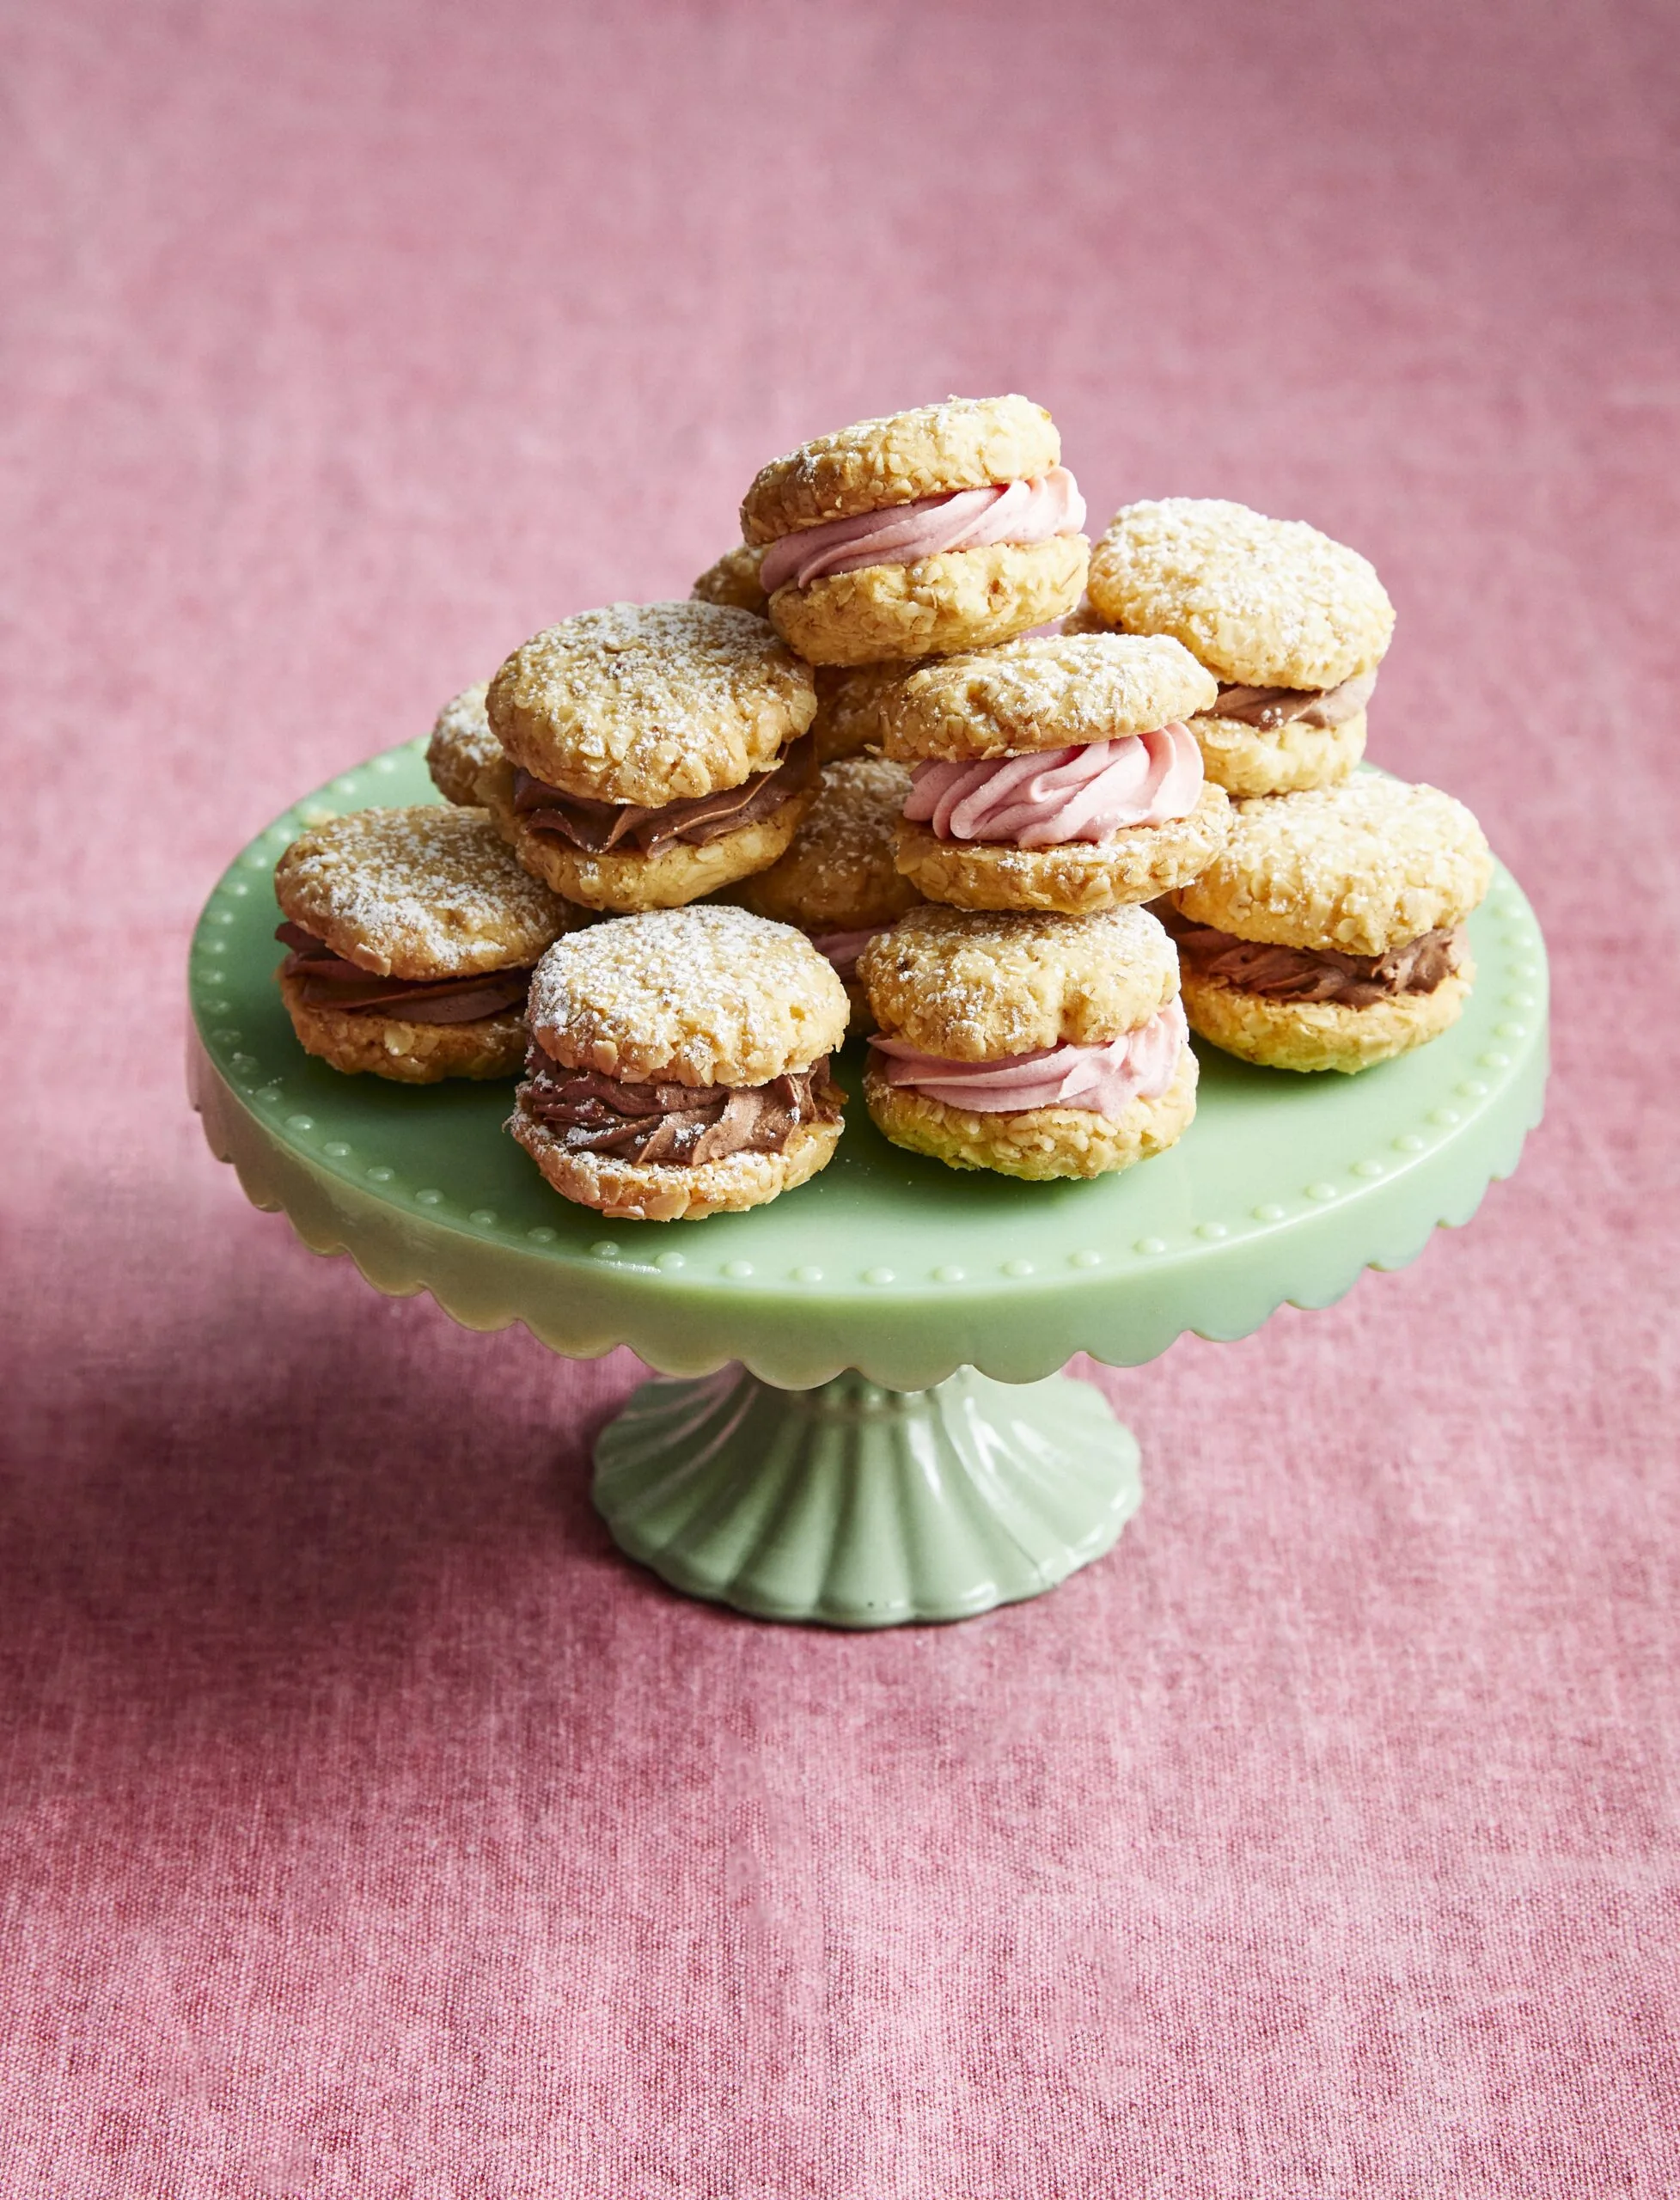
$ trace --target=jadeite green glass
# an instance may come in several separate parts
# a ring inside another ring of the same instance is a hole
[[[594,1498],[620,1546],[681,1589],[765,1616],[861,1627],[962,1617],[1047,1589],[1110,1547],[1140,1498],[1137,1445],[1091,1386],[1063,1378],[1011,1387],[965,1369],[927,1390],[894,1392],[850,1372],[808,1391],[777,1391],[737,1366],[698,1380],[656,1380],[643,1387],[597,1444]]]
[[[487,1330],[519,1320],[557,1352],[589,1358],[624,1343],[668,1375],[705,1376],[741,1362],[723,1381],[648,1385],[601,1441],[596,1497],[619,1542],[680,1587],[770,1616],[859,1625],[956,1616],[1038,1592],[1109,1546],[1136,1499],[1135,1448],[1089,1386],[1044,1381],[1079,1351],[1115,1366],[1146,1361],[1187,1329],[1216,1340],[1247,1335],[1282,1302],[1322,1307],[1346,1292],[1364,1267],[1396,1268],[1417,1256],[1435,1225],[1467,1222],[1492,1178],[1509,1175],[1541,1110],[1546,1066],[1547,962],[1532,911],[1504,871],[1470,926],[1478,981],[1465,1018],[1433,1045],[1353,1079],[1259,1071],[1203,1047],[1198,1118],[1175,1150],[1118,1177],[1042,1187],[948,1170],[886,1145],[857,1100],[861,1048],[840,1066],[853,1099],[837,1159],[810,1184],[762,1209],[691,1225],[614,1223],[558,1199],[503,1131],[511,1087],[456,1083],[423,1089],[341,1077],[302,1054],[274,987],[272,864],[308,822],[366,805],[431,799],[418,743],[380,756],[302,802],[237,857],[209,899],[192,944],[192,1087],[210,1142],[258,1207],[284,1210],[311,1249],[350,1254],[370,1282],[392,1294],[428,1289],[456,1320]]]

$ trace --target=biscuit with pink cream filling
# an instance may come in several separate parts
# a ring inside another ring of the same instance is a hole
[[[988,647],[1053,622],[1077,597],[1085,570],[1087,547],[1084,535],[1058,535],[1034,544],[1005,543],[944,553],[907,565],[881,564],[816,580],[808,590],[783,589],[771,602],[772,624],[797,654],[816,666],[852,667],[887,661],[905,662]]]
[[[761,468],[743,500],[740,515],[742,541],[757,546],[834,520],[903,506],[926,498],[1043,475],[1060,463],[1060,437],[1048,412],[1021,395],[991,399],[953,399],[887,416],[869,419],[809,441]]]
[[[1048,414],[1023,398],[960,400],[866,422],[807,444],[761,470],[742,506],[744,541],[764,547],[759,573],[773,625],[811,663],[852,665],[986,646],[1058,618],[1077,602],[1087,559],[1085,508]]]
[[[924,498],[906,506],[833,521],[780,538],[763,551],[759,579],[767,599],[784,588],[808,590],[814,582],[880,565],[913,565],[937,556],[1003,544],[1025,545],[1082,533],[1086,506],[1071,472],[1059,466],[1041,478]]]
[[[1188,1046],[1172,945],[1157,919],[1137,908],[1078,920],[993,917],[930,908],[912,912],[860,956],[859,969],[881,1029],[872,1043],[864,1091],[871,1115],[889,1140],[960,1168],[987,1168],[1021,1177],[1089,1176],[1125,1167],[1173,1142],[1193,1115],[1196,1063]]]
[[[1204,786],[1200,748],[1176,712],[1211,701],[1214,683],[1176,642],[1109,638],[1047,638],[925,669],[907,680],[888,710],[888,751],[917,763],[900,834],[900,865],[929,898],[974,908],[1048,908],[1072,914],[1153,897],[1155,880],[1171,876],[1187,883],[1219,844],[1225,799]]]
[[[1063,1042],[1056,1047],[981,1062],[956,1061],[927,1054],[902,1038],[876,1036],[871,1054],[889,1086],[914,1090],[948,1106],[987,1114],[1010,1114],[1050,1108],[1076,1109],[1116,1115],[1139,1096],[1157,1099],[1170,1086],[1188,1032],[1181,1003],[1174,999],[1146,1023],[1104,1042],[1080,1045]]]
[[[1139,734],[1048,752],[974,761],[928,760],[916,767],[902,813],[909,822],[927,824],[938,840],[1002,843],[1029,850],[1079,841],[1100,843],[1127,828],[1164,824],[1190,814],[1200,795],[1203,777],[1200,749],[1185,726],[1175,724]]]
[[[1103,1043],[1058,1047],[979,1063],[956,1061],[926,1054],[902,1039],[877,1036],[871,1044],[864,1090],[871,1116],[889,1140],[960,1168],[981,1168],[1034,1180],[1112,1173],[1173,1144],[1193,1116],[1196,1071],[1182,1005],[1175,999],[1144,1024]]]

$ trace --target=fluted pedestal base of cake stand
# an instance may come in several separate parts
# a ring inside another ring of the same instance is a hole
[[[430,1292],[456,1320],[482,1330],[521,1323],[558,1353],[588,1358],[626,1344],[668,1378],[648,1383],[598,1439],[596,1499],[620,1545],[678,1588],[767,1617],[864,1627],[962,1616],[1043,1591],[1110,1548],[1139,1499],[1137,1447],[1093,1387],[1056,1375],[1079,1352],[1115,1366],[1151,1360],[1185,1331],[1231,1339],[1255,1329],[1279,1305],[1328,1305],[1368,1267],[1395,1268],[1417,1256],[1438,1225],[1467,1222],[1493,1178],[1510,1174],[1540,1113],[1546,1072],[1546,959],[1531,910],[1505,872],[1470,925],[1477,984],[1461,1023],[1432,1045],[1353,1079],[1261,1072],[1203,1048],[1198,1117],[1173,1151],[1116,1178],[1040,1185],[950,1170],[885,1144],[858,1099],[859,1048],[837,1066],[852,1097],[837,1159],[811,1183],[761,1209],[690,1225],[615,1223],[557,1199],[503,1130],[511,1087],[457,1082],[419,1089],[337,1074],[301,1052],[274,987],[272,864],[290,838],[327,814],[431,798],[420,755],[408,747],[381,755],[302,801],[235,859],[207,902],[192,941],[191,1084],[210,1143],[258,1207],[284,1211],[306,1245],[349,1256],[382,1292]]]
[[[1138,1445],[1093,1386],[1060,1376],[1013,1387],[966,1369],[927,1389],[894,1391],[851,1372],[808,1391],[781,1391],[734,1366],[698,1380],[656,1379],[643,1386],[596,1443],[594,1500],[620,1546],[679,1589],[766,1617],[860,1627],[960,1618],[1042,1592],[1110,1548],[1141,1498]]]

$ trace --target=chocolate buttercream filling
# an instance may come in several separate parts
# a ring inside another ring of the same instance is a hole
[[[534,1042],[528,1051],[525,1079],[517,1089],[516,1102],[528,1115],[556,1132],[567,1151],[610,1154],[627,1161],[696,1165],[743,1152],[779,1153],[798,1125],[836,1119],[844,1097],[829,1074],[828,1057],[756,1087],[689,1086],[673,1082],[632,1083],[560,1064]]]
[[[1359,1009],[1404,994],[1428,994],[1457,969],[1464,939],[1463,928],[1431,930],[1377,957],[1245,940],[1212,927],[1189,926],[1180,917],[1171,929],[1182,956],[1198,975],[1217,979],[1233,988],[1268,999],[1297,1003],[1330,1002]]]
[[[1347,722],[1367,706],[1377,683],[1378,671],[1373,669],[1328,690],[1318,691],[1222,684],[1218,700],[1207,715],[1237,720],[1262,730],[1274,730],[1292,721],[1328,730]]]
[[[584,853],[599,854],[623,846],[650,856],[674,843],[702,846],[770,817],[788,800],[816,782],[818,768],[815,737],[808,733],[788,746],[777,767],[753,776],[738,786],[658,806],[612,804],[574,796],[546,784],[522,768],[515,773],[514,808],[528,828],[565,840]]]
[[[290,950],[279,975],[297,980],[303,1005],[311,1007],[328,1007],[349,1013],[382,1011],[416,1023],[455,1024],[473,1021],[523,1007],[531,974],[529,968],[502,969],[446,979],[411,981],[376,975],[338,955],[303,926],[288,920],[278,927],[274,937]]]

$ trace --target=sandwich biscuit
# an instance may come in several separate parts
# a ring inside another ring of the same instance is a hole
[[[534,880],[516,860],[481,808],[425,806],[358,811],[311,829],[286,849],[275,869],[275,891],[284,919],[276,936],[289,950],[276,975],[295,1030],[306,1051],[347,1074],[366,1072],[402,1083],[431,1083],[448,1077],[493,1078],[514,1074],[524,1054],[523,1005],[532,969],[544,950],[586,917]]]
[[[812,675],[763,620],[737,608],[693,601],[648,605],[617,604],[561,621],[513,652],[489,686],[486,716],[505,755],[479,778],[483,798],[522,863],[557,892],[592,908],[627,912],[682,905],[767,867],[785,852],[815,792],[817,759],[808,731],[817,706]]]
[[[848,1011],[845,988],[826,961],[801,933],[735,907],[718,906],[645,913],[592,927],[542,958],[533,980],[528,1010],[530,1047],[509,1130],[562,1196],[620,1219],[685,1220],[761,1205],[816,1173],[832,1156],[840,1135],[843,1096],[828,1074],[828,1057],[845,1036]]]
[[[1095,1176],[1129,1167],[1174,1144],[1194,1116],[1197,1071],[1179,1000],[1177,962],[1166,932],[1150,913],[1133,906],[1079,918],[972,913],[931,906],[912,910],[864,952],[858,966],[879,1029],[872,1042],[864,1091],[871,1117],[889,1141],[960,1169],[986,1169],[1026,1180]]]
[[[1252,1062],[1290,1070],[1356,1072],[1433,1039],[1459,1018],[1475,974],[1463,926],[1488,890],[1492,858],[1476,821],[1463,805],[1437,790],[1363,773],[1335,787],[1237,802],[1228,842],[1205,874],[1173,896],[1169,922],[1178,940],[1190,1027],[1224,1049]]]
[[[1060,457],[1060,438],[1048,412],[1022,396],[958,400],[862,422],[810,442],[761,469],[741,506],[743,541],[765,551],[759,572],[773,624],[810,663],[857,665],[982,648],[1057,619],[1078,602],[1088,560],[1084,501]]]

